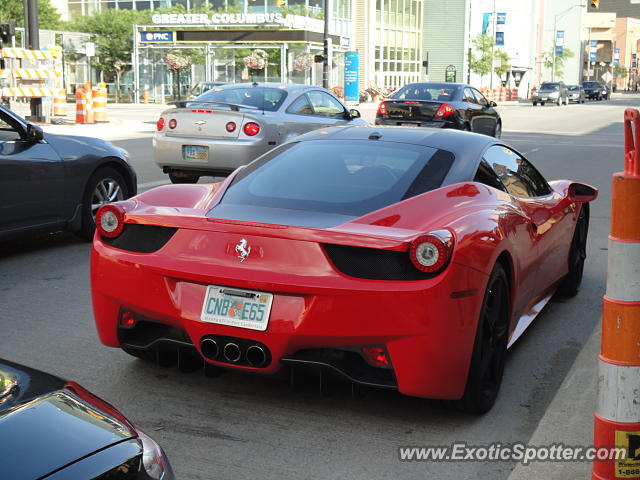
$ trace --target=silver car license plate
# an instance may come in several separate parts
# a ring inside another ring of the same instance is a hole
[[[209,147],[203,146],[196,146],[186,145],[182,147],[183,149],[183,156],[184,160],[189,161],[207,161],[208,159]]]

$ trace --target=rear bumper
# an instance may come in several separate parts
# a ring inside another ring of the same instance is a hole
[[[314,357],[304,356],[311,350],[359,350],[360,346],[382,345],[389,354],[394,382],[374,381],[351,378],[362,383],[397,388],[401,393],[421,397],[456,399],[463,394],[475,336],[476,325],[487,276],[475,270],[453,263],[439,277],[417,281],[395,281],[367,280],[348,277],[334,270],[312,275],[305,271],[266,272],[243,270],[239,263],[235,270],[211,262],[206,265],[206,275],[202,275],[202,259],[177,259],[163,253],[164,248],[153,254],[134,254],[109,247],[96,238],[93,245],[91,267],[93,305],[97,329],[102,343],[114,347],[123,347],[123,338],[118,329],[118,319],[122,310],[127,309],[166,327],[174,336],[169,339],[175,348],[193,347],[204,357],[200,343],[205,337],[232,338],[267,346],[270,362],[260,369],[206,358],[207,364],[274,375],[287,364],[319,361]],[[200,321],[207,284],[213,284],[273,293],[274,297],[268,327],[265,331],[250,330]],[[152,345],[140,342],[141,349]]]
[[[158,133],[153,140],[154,161],[161,168],[167,167],[173,170],[181,171],[231,172],[240,166],[245,165],[272,148],[264,137],[253,139],[213,140],[201,138],[172,137],[162,133]],[[182,146],[189,145],[208,147],[209,151],[208,160],[184,160]]]

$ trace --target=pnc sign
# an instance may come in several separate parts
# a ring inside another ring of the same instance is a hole
[[[174,32],[166,31],[141,31],[139,33],[141,42],[174,42]]]

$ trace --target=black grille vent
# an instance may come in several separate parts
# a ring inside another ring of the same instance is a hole
[[[433,278],[434,274],[422,272],[415,268],[411,262],[407,252],[402,252],[369,248],[327,244],[323,244],[325,251],[337,269],[346,275],[358,278],[381,280],[421,280]]]
[[[139,253],[151,253],[156,251],[163,247],[171,238],[177,230],[177,228],[135,224],[126,223],[124,227],[122,234],[113,239],[104,237],[100,237],[104,243],[113,247],[128,251]]]

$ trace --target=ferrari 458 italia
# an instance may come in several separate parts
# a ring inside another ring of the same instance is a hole
[[[216,184],[168,185],[100,208],[92,253],[92,296],[98,332],[103,343],[141,357],[182,360],[194,352],[205,365],[269,374],[308,366],[342,376],[356,384],[395,389],[406,395],[455,400],[454,404],[465,411],[484,412],[492,407],[501,383],[507,348],[515,342],[557,289],[569,296],[576,294],[582,278],[589,217],[589,204],[598,194],[591,186],[567,180],[547,181],[523,156],[496,138],[456,130],[365,127],[336,127],[312,132],[280,146]]]

